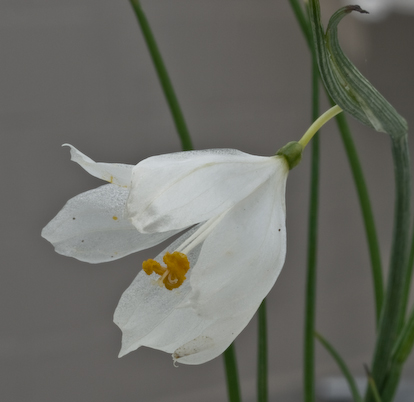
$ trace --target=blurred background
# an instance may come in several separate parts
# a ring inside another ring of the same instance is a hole
[[[197,366],[173,366],[170,355],[144,347],[118,360],[121,334],[111,319],[119,298],[141,268],[141,261],[157,254],[155,249],[101,265],[90,265],[56,254],[39,232],[71,197],[102,184],[70,161],[68,149],[60,146],[69,142],[96,161],[134,163],[152,155],[180,150],[180,143],[132,9],[127,0],[47,0],[27,1],[1,0],[0,9],[0,122],[2,141],[0,161],[3,173],[1,242],[2,262],[0,289],[0,397],[1,401],[61,402],[88,401],[111,402],[227,401],[222,358]],[[259,155],[272,155],[288,141],[298,140],[310,124],[310,55],[287,0],[142,0],[174,85],[197,149],[227,147]],[[370,363],[374,340],[374,308],[368,255],[358,202],[343,147],[334,122],[330,122],[321,134],[321,178],[317,329],[333,343],[357,376],[364,376],[363,363]],[[288,252],[285,267],[268,299],[271,401],[301,401],[303,322],[310,150],[306,150],[302,164],[290,173],[287,188]],[[339,27],[342,44],[349,57],[406,119],[414,126],[414,58],[413,54],[414,16],[408,8],[378,12],[361,18],[347,17]],[[393,205],[393,172],[388,138],[349,119],[369,186],[382,249],[383,265],[388,265]],[[254,401],[256,364],[256,319],[235,340],[244,400]],[[321,347],[317,347],[317,380],[340,375],[337,366]],[[325,20],[344,3],[334,0],[321,1]],[[407,381],[414,379],[414,359],[409,360],[404,376]],[[324,98],[321,112],[328,107]]]

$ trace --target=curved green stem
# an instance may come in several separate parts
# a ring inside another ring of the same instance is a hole
[[[142,8],[139,0],[129,0],[135,13],[140,26],[154,65],[165,96],[167,100],[180,139],[183,150],[192,150],[193,147],[190,135],[176,95],[156,42],[150,26]]]
[[[298,142],[300,144],[305,147],[308,143],[324,124],[325,124],[331,119],[343,111],[338,105],[334,105],[328,110],[315,120],[313,123]],[[316,79],[318,83],[318,74],[316,74]]]

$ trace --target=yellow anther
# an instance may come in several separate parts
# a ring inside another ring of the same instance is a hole
[[[153,272],[161,276],[161,277],[158,281],[162,282],[167,290],[171,290],[180,287],[186,278],[185,274],[189,271],[190,265],[187,257],[184,253],[176,252],[170,253],[168,252],[164,255],[163,260],[167,267],[162,267],[157,261],[150,259],[143,262],[142,269],[150,276]]]
[[[148,274],[146,275],[150,275],[154,272],[159,275],[163,275],[166,270],[166,268],[162,267],[158,262],[152,259],[150,259],[145,261],[144,261],[142,265],[143,270]]]

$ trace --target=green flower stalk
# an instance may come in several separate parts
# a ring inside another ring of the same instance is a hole
[[[337,104],[323,114],[312,124],[299,141],[293,141],[288,143],[277,151],[276,155],[283,155],[287,162],[290,170],[297,166],[300,162],[302,157],[302,153],[305,147],[314,136],[318,132],[321,127],[338,114],[342,112],[342,110]]]
[[[140,26],[151,57],[170,110],[181,142],[182,149],[185,151],[193,149],[192,141],[180,106],[167,70],[157,44],[149,23],[142,8],[139,0],[130,0],[131,5],[135,13]]]

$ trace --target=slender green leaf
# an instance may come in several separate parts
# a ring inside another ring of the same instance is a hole
[[[376,320],[378,326],[380,318],[384,295],[384,290],[382,266],[379,243],[377,235],[376,227],[367,186],[362,170],[362,168],[352,136],[344,113],[336,116],[336,120],[346,152],[348,158],[357,192],[361,209],[365,230],[370,256],[372,278],[375,298]]]
[[[319,173],[320,143],[319,134],[316,134],[313,138],[311,146],[311,174],[310,195],[308,233],[308,254],[306,284],[305,305],[304,347],[304,402],[315,402],[315,350],[314,339],[316,308],[316,289],[317,267],[317,254],[319,195]],[[316,59],[313,51],[312,54],[312,121],[317,120],[319,113],[319,78]]]
[[[311,28],[307,14],[302,6],[303,1],[295,0],[289,0],[289,2],[301,29],[305,39],[310,50],[313,46]]]
[[[369,389],[370,390],[372,395],[375,402],[382,402],[376,383],[369,370],[368,366],[365,365],[364,367],[366,371]]]
[[[383,390],[382,398],[383,402],[390,402],[393,400],[400,378],[403,367],[404,364],[411,353],[414,345],[414,307],[399,336],[392,353],[392,361],[390,371],[389,369],[390,374],[387,376]]]
[[[193,149],[191,138],[182,112],[176,95],[168,73],[149,23],[142,8],[139,0],[129,0],[135,13],[140,26],[154,65],[165,96],[169,106],[181,143],[183,150],[189,150]]]
[[[234,344],[233,342],[226,350],[223,354],[225,364],[226,378],[227,382],[228,398],[229,402],[241,402],[241,397],[236,358],[236,354]]]
[[[393,363],[389,371],[389,374],[386,379],[385,385],[381,394],[382,402],[393,402],[395,395],[400,379],[403,367],[403,364]]]
[[[398,138],[392,137],[392,150],[394,165],[396,193],[395,198],[394,223],[392,246],[386,296],[384,302],[380,324],[378,330],[372,366],[372,375],[380,393],[385,385],[385,380],[390,374],[389,370],[394,346],[404,321],[405,305],[406,301],[405,294],[406,282],[410,275],[410,270],[408,264],[408,252],[410,216],[411,177],[407,136]],[[374,395],[369,391],[366,396],[366,401],[373,401]]]
[[[406,312],[408,307],[408,303],[410,295],[412,281],[413,277],[414,263],[414,226],[411,233],[411,243],[409,248],[410,250],[408,261],[407,274],[407,278],[405,284],[403,299],[403,304],[405,307],[404,316]]]
[[[318,333],[315,333],[315,336],[318,340],[325,348],[330,354],[337,364],[348,383],[354,402],[362,402],[362,399],[355,381],[350,371],[345,362],[340,355],[335,349],[323,336]]]
[[[402,363],[406,361],[410,354],[413,348],[414,344],[414,309],[413,309],[397,341],[392,354],[392,359],[397,362]]]
[[[268,360],[267,337],[267,328],[266,305],[266,299],[264,299],[261,304],[258,311],[258,361],[257,384],[257,402],[268,402]]]

